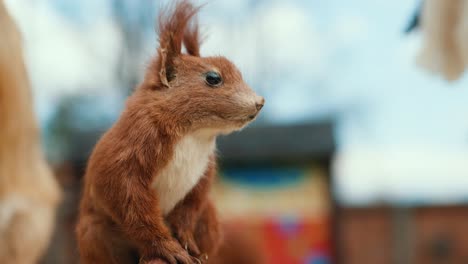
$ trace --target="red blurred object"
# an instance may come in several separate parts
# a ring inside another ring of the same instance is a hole
[[[241,229],[257,236],[257,241],[263,250],[265,257],[265,262],[269,264],[325,264],[330,263],[331,257],[331,247],[330,226],[329,219],[325,218],[319,219],[300,219],[278,218],[268,218],[254,223],[239,221],[232,223],[230,228]]]

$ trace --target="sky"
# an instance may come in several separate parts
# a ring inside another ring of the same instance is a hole
[[[420,34],[404,35],[403,31],[418,4],[419,0],[354,0],[350,1],[330,0],[326,1],[316,0],[215,0],[206,5],[200,14],[202,29],[207,35],[202,51],[203,55],[225,55],[238,65],[250,85],[266,98],[264,120],[277,124],[311,122],[328,117],[335,117],[338,152],[334,165],[337,181],[336,189],[343,203],[358,204],[379,199],[405,202],[432,199],[445,202],[465,199],[463,189],[468,188],[468,171],[462,161],[468,159],[468,89],[466,77],[454,83],[447,83],[438,76],[431,76],[417,66],[415,60],[420,48]],[[120,85],[115,77],[117,55],[121,50],[122,35],[116,27],[110,11],[110,1],[20,0],[5,0],[19,24],[24,36],[26,58],[34,89],[39,118],[44,122],[52,115],[61,96],[77,93],[86,93],[109,102],[115,99],[111,113],[118,113],[123,99],[116,88]],[[156,37],[151,29],[153,23],[147,23],[148,34],[140,54],[141,62],[138,66],[143,73],[146,64],[156,49]],[[146,0],[124,0],[127,10],[135,10]],[[131,11],[128,11],[128,24],[135,21]],[[157,14],[155,9],[149,16]]]

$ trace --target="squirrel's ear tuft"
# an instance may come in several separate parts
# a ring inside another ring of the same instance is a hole
[[[197,13],[200,8],[194,7],[188,0],[182,0],[180,1],[176,1],[176,4],[171,8],[163,10],[160,14],[159,19],[159,44],[157,64],[158,68],[160,85],[169,87],[170,81],[174,79],[176,74],[174,64],[174,60],[181,55],[183,41],[189,54],[197,56],[199,55],[198,27],[194,22],[190,28],[192,19]]]
[[[185,48],[186,48],[188,54],[194,56],[200,57],[200,50],[201,42],[200,38],[199,27],[197,19],[193,19],[192,23],[188,26],[184,35],[184,40],[183,38]]]

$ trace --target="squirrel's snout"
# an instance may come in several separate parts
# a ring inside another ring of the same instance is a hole
[[[262,97],[258,97],[258,98],[255,103],[256,110],[257,110],[254,114],[249,116],[249,119],[252,120],[258,115],[260,111],[263,107],[265,102],[265,99]]]
[[[259,111],[263,108],[265,101],[266,100],[262,97],[259,98],[261,99],[256,102],[256,107],[257,111]]]

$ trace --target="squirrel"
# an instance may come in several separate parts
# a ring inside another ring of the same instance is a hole
[[[213,202],[209,199],[208,194],[216,173],[216,136],[239,130],[254,120],[264,105],[264,98],[256,94],[244,81],[240,72],[233,63],[223,57],[200,57],[200,36],[195,17],[199,9],[186,0],[182,0],[159,15],[159,47],[147,70],[143,81],[127,100],[125,108],[118,120],[98,141],[89,159],[84,179],[84,186],[76,232],[80,253],[81,263],[157,263],[166,262],[172,264],[205,262],[215,254],[222,241],[222,234]],[[186,53],[181,52],[184,45]]]

